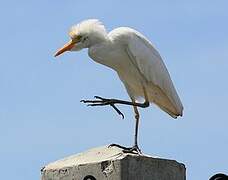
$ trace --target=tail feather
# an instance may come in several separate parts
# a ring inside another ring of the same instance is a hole
[[[158,107],[164,111],[172,117],[176,119],[178,116],[182,116],[182,114],[177,114],[171,111],[165,107],[163,106],[159,106],[158,104]]]
[[[160,88],[156,86],[157,87],[153,87],[153,92],[151,91],[149,98],[150,102],[154,103],[155,104],[161,109],[170,115],[171,117],[176,118],[179,116],[182,116],[183,108],[182,104],[180,102],[179,104],[171,100]]]

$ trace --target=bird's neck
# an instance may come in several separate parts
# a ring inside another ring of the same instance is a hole
[[[95,35],[90,38],[89,48],[93,46],[95,46],[99,44],[102,44],[106,42],[110,41],[110,40],[107,35],[108,34],[102,34],[98,33],[100,34]]]
[[[115,61],[112,61],[112,55],[110,58],[110,53],[112,52],[113,44],[111,40],[112,39],[106,38],[104,39],[103,39],[98,42],[98,41],[88,48],[88,55],[96,62],[112,68],[113,68],[113,62]]]

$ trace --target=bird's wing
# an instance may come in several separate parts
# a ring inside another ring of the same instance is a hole
[[[183,106],[174,87],[168,71],[160,55],[156,49],[153,46],[144,36],[137,32],[133,32],[128,42],[127,48],[127,52],[132,62],[138,70],[148,83],[151,83],[156,86],[162,91],[164,95],[166,95],[171,102],[174,107],[175,107],[176,111],[175,115],[182,115]],[[166,108],[159,105],[163,110]]]

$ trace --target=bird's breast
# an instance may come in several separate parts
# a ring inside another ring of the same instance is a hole
[[[142,86],[143,80],[143,79],[138,70],[133,64],[131,60],[126,52],[124,48],[114,47],[110,46],[108,47],[99,47],[93,48],[89,50],[89,55],[92,59],[98,63],[102,64],[111,68],[115,70],[127,89],[128,92],[132,92],[131,97],[137,96],[143,96]]]

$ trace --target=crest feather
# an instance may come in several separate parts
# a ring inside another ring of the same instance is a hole
[[[95,34],[99,36],[99,35],[103,36],[105,35],[106,37],[107,33],[106,30],[103,24],[97,19],[87,19],[89,20],[85,20],[81,22],[76,25],[72,26],[69,32],[69,36],[73,39],[75,37],[79,35],[82,35],[87,34],[87,35],[91,34]]]

